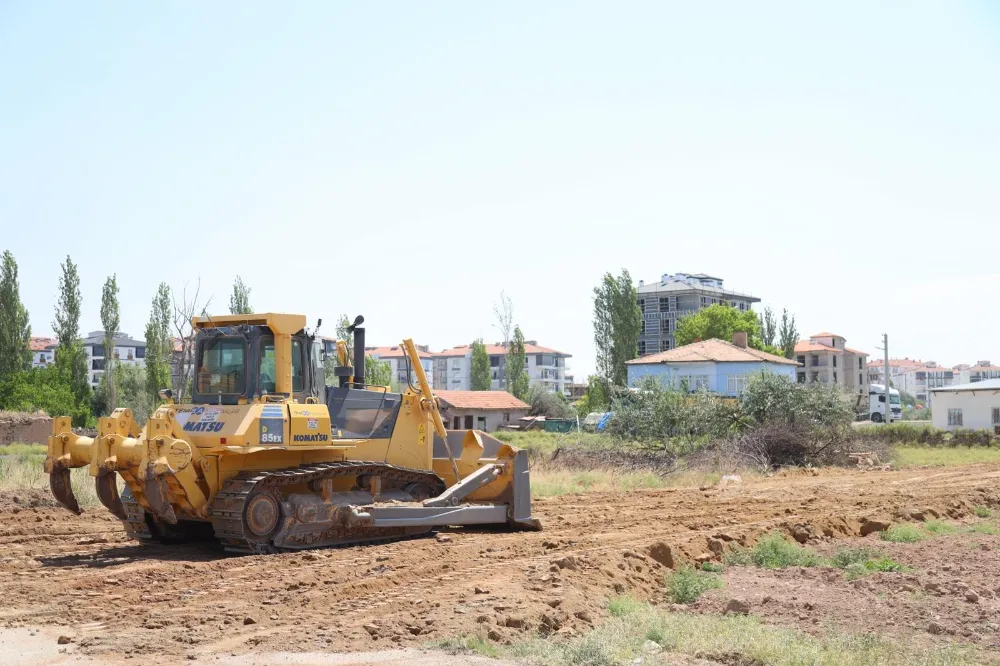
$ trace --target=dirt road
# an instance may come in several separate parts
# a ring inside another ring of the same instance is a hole
[[[788,473],[764,480],[710,488],[575,495],[536,501],[535,512],[545,525],[542,532],[443,531],[436,537],[389,544],[269,556],[225,557],[208,545],[144,548],[127,542],[119,523],[102,510],[92,509],[78,517],[55,507],[41,492],[0,498],[0,628],[43,628],[46,637],[65,635],[67,654],[98,657],[107,664],[143,655],[194,662],[249,653],[366,651],[422,646],[439,639],[485,631],[501,642],[530,631],[562,635],[583,632],[603,618],[602,601],[622,592],[646,599],[657,594],[670,561],[710,556],[729,541],[748,543],[762,533],[779,527],[804,539],[855,537],[867,519],[890,517],[903,507],[958,519],[977,505],[1000,506],[1000,465],[982,465],[960,468],[881,472],[824,471]]]

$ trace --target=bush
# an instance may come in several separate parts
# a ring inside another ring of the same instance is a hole
[[[530,389],[527,401],[530,405],[529,416],[543,416],[550,418],[566,419],[575,417],[576,413],[563,394],[550,392],[540,385],[535,385]]]
[[[987,507],[981,506],[977,506],[973,508],[973,514],[980,518],[989,518],[993,515],[993,511]]]
[[[27,412],[43,411],[50,416],[70,416],[75,424],[85,423],[90,414],[89,405],[79,405],[69,381],[62,376],[55,364],[42,368],[34,368],[27,372],[17,373],[8,377],[0,383],[0,409]]]
[[[823,559],[815,551],[801,546],[789,540],[780,533],[774,532],[763,537],[751,548],[734,547],[725,560],[726,564],[733,565],[753,565],[765,568],[776,569],[794,566],[808,567],[822,565]]]
[[[666,579],[666,583],[668,594],[673,602],[679,604],[689,604],[697,600],[706,590],[722,588],[722,580],[714,574],[698,571],[689,565],[680,568]]]
[[[914,543],[920,541],[925,538],[926,534],[912,524],[905,523],[893,526],[880,534],[880,538],[885,541],[900,543]]]

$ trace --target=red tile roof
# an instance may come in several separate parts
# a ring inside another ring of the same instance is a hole
[[[712,339],[693,343],[655,354],[631,360],[626,363],[631,364],[642,364],[688,362],[766,362],[790,365],[798,365],[797,361],[774,355],[754,349],[738,347],[732,343],[716,339]]]
[[[456,409],[477,410],[511,410],[527,410],[530,406],[505,391],[472,391],[438,390],[433,393],[439,397],[442,403]]]
[[[834,333],[826,332],[822,332],[810,336],[810,338],[831,337],[835,337],[842,338],[844,337]]]
[[[921,361],[917,361],[906,358],[904,359],[890,359],[889,362],[890,367],[903,368],[916,368],[923,367],[927,364]],[[884,361],[880,359],[869,361],[868,367],[880,367],[884,366]]]
[[[30,337],[30,347],[31,351],[43,351],[47,349],[58,345],[58,341],[56,338],[48,337]]]
[[[859,355],[868,356],[867,352],[845,347],[841,349],[818,343],[811,340],[802,340],[797,343],[794,349],[795,353],[802,353],[826,351],[831,352],[848,352]],[[821,336],[813,336],[814,338]]]
[[[382,359],[387,358],[400,358],[405,357],[406,353],[402,346],[382,346],[380,347],[366,347],[366,354]],[[417,353],[419,358],[433,358],[434,354],[417,349]]]
[[[552,354],[571,358],[570,354],[549,348],[543,347],[533,343],[525,342],[525,354]],[[471,345],[460,345],[434,354],[436,356],[448,357],[461,356],[465,355],[471,352]],[[506,349],[503,344],[485,344],[486,350],[489,355],[506,355]]]

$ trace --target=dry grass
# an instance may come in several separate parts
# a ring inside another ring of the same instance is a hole
[[[12,444],[0,448],[0,491],[48,490],[49,484],[48,476],[41,467],[46,453],[46,446],[34,444]],[[71,483],[76,497],[81,507],[85,508],[99,505],[93,480],[87,468],[71,469]]]
[[[660,475],[653,472],[624,472],[613,469],[598,469],[585,471],[539,468],[531,469],[531,486],[532,496],[538,498],[590,492],[621,492],[647,489],[680,488],[710,486],[719,482],[722,475],[718,473],[690,471]]]
[[[829,633],[817,638],[796,630],[764,625],[757,618],[742,616],[720,616],[667,612],[629,598],[613,599],[608,606],[611,617],[599,627],[583,636],[564,641],[535,638],[505,646],[492,643],[479,635],[438,643],[439,647],[470,650],[493,657],[509,657],[530,663],[557,666],[612,666],[637,663],[671,663],[651,657],[649,640],[656,644],[654,650],[669,655],[696,655],[714,662],[795,666],[806,664],[818,666],[962,666],[981,663],[980,656],[972,647],[954,646],[937,649],[912,645],[869,634],[859,635]]]

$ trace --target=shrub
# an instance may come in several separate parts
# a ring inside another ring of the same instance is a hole
[[[880,534],[880,538],[885,541],[900,543],[915,543],[925,538],[925,533],[915,526],[907,523],[897,525],[893,526]]]
[[[934,535],[943,535],[956,533],[957,529],[955,525],[948,523],[943,520],[928,520],[924,525],[924,529],[928,532]]]
[[[722,588],[722,582],[720,578],[713,574],[698,571],[689,565],[680,568],[666,579],[666,584],[668,593],[672,601],[679,604],[688,604],[697,600],[706,590]]]
[[[779,533],[775,532],[763,537],[751,548],[734,547],[727,556],[725,560],[726,564],[739,565],[753,565],[765,568],[776,569],[797,566],[809,567],[821,565],[823,561],[822,557],[814,551],[789,540]]]
[[[981,506],[977,506],[973,508],[973,514],[980,518],[989,518],[993,515],[993,511],[987,507]]]

